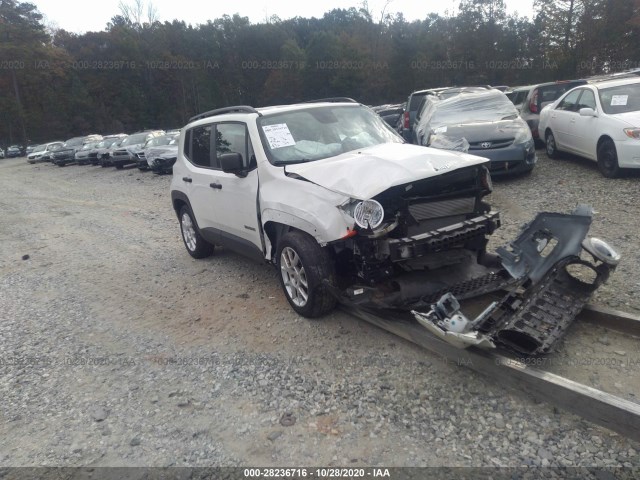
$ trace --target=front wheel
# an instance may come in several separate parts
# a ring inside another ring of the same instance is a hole
[[[597,150],[597,161],[598,167],[603,176],[610,178],[617,178],[620,174],[620,169],[618,161],[617,153],[614,142],[609,139],[605,139],[600,145]]]
[[[545,137],[545,141],[546,153],[548,157],[552,159],[557,159],[561,157],[557,149],[555,138],[552,132],[548,131]]]
[[[199,231],[190,208],[185,204],[181,209],[179,214],[181,231],[184,244],[189,254],[194,258],[199,259],[207,257],[212,255],[214,251],[214,246],[205,240],[201,235]]]
[[[288,301],[293,309],[299,314],[308,318],[315,318],[326,314],[335,308],[336,300],[324,282],[328,281],[330,285],[335,284],[335,267],[332,259],[328,251],[320,246],[315,239],[305,233],[297,231],[293,231],[284,235],[279,244],[277,254],[277,266],[280,273],[280,282]]]

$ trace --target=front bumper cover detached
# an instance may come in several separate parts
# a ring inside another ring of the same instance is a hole
[[[586,237],[592,220],[592,212],[589,207],[579,206],[572,214],[541,213],[530,223],[524,226],[518,238],[507,247],[498,248],[497,252],[501,265],[501,274],[506,279],[502,287],[507,292],[501,300],[492,303],[474,319],[467,318],[461,310],[458,300],[450,291],[455,291],[455,285],[437,300],[426,313],[412,310],[417,321],[443,340],[462,348],[473,345],[486,348],[501,347],[529,355],[541,355],[549,352],[587,302],[591,294],[606,280],[618,263],[620,256],[602,240]],[[462,292],[465,298],[469,298],[471,292]]]

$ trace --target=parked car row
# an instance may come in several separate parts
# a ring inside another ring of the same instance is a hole
[[[18,145],[12,145],[8,147],[4,153],[5,158],[13,158],[23,156],[24,151],[23,147],[22,147]]]
[[[443,87],[412,91],[404,105],[381,105],[372,109],[409,143],[437,148],[468,152],[491,160],[490,169],[493,175],[530,172],[537,161],[534,147],[545,145],[549,157],[557,158],[565,151],[597,161],[601,173],[608,177],[617,177],[623,168],[640,168],[640,148],[638,106],[640,95],[637,89],[639,70],[582,79],[558,81],[510,88],[485,86]]]
[[[152,170],[157,173],[171,173],[173,165],[177,156],[177,142],[180,131],[149,130],[128,135],[124,134],[106,135],[108,136],[94,135],[72,138],[64,142],[56,141],[36,146],[27,158],[29,163],[49,161],[61,167],[72,164],[85,165],[99,165],[103,167],[115,166],[119,170],[128,165],[135,165],[141,170]]]
[[[493,176],[501,174],[530,172],[537,161],[534,142],[529,128],[505,94],[495,89],[479,88],[467,88],[453,93],[448,90],[424,97],[421,108],[417,114],[413,131],[413,143],[420,145],[443,149],[464,151],[490,160],[490,170]]]
[[[489,166],[492,175],[526,173],[532,170],[537,160],[534,141],[527,125],[519,116],[518,111],[501,90],[487,85],[479,86],[447,87],[419,90],[411,93],[406,102],[404,112],[398,116],[397,124],[391,126],[409,143],[441,149],[463,151],[492,160]],[[382,117],[388,106],[380,106],[373,109]]]

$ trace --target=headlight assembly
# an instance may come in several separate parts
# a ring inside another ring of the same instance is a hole
[[[625,128],[624,131],[626,135],[630,138],[636,139],[640,139],[640,128]]]
[[[356,223],[359,227],[367,229],[374,229],[381,225],[384,218],[384,210],[380,203],[374,200],[369,199],[358,203],[355,207],[353,215]]]

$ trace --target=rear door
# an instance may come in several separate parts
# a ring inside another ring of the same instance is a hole
[[[557,144],[560,148],[565,149],[569,148],[571,131],[572,120],[575,121],[576,112],[579,96],[583,92],[579,89],[573,91],[566,95],[550,114],[550,118],[549,125],[554,135]]]
[[[183,176],[178,180],[183,181],[184,189],[190,201],[192,210],[199,228],[205,235],[209,241],[213,241],[214,231],[219,227],[219,222],[215,215],[214,204],[216,200],[213,189],[209,185],[214,180],[215,167],[212,163],[213,153],[215,146],[214,142],[215,134],[215,124],[198,125],[186,131],[184,145],[184,156],[189,161],[185,162],[186,170],[178,174]]]
[[[592,159],[596,159],[596,145],[599,137],[598,132],[599,118],[591,116],[581,116],[579,112],[581,108],[591,108],[598,113],[595,96],[594,92],[589,88],[583,88],[576,107],[576,115],[571,119],[569,129],[569,148],[579,155]]]

